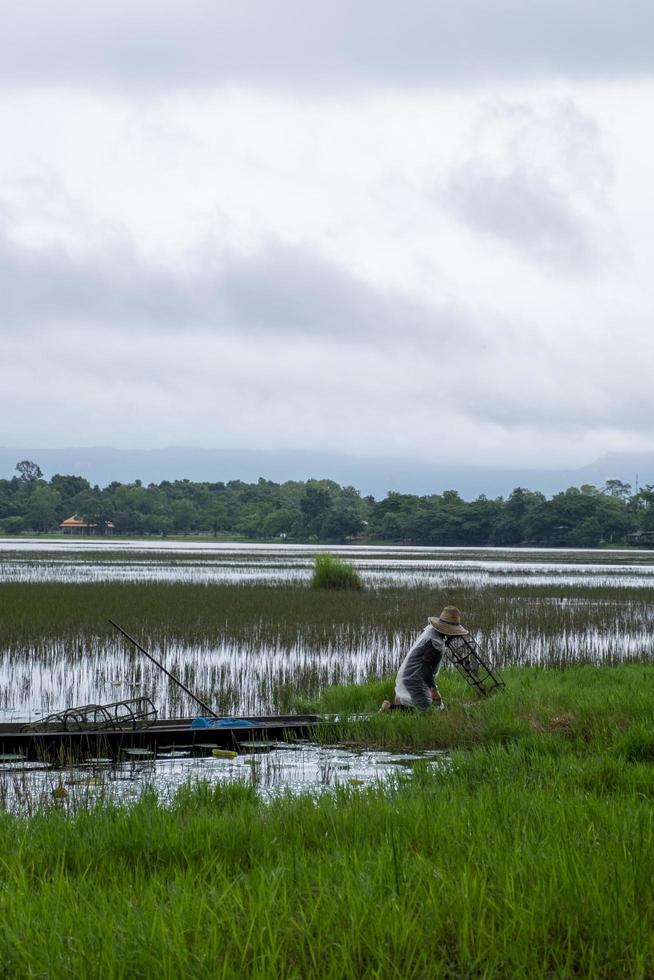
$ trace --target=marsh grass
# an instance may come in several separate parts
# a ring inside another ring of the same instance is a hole
[[[619,591],[589,584],[583,587],[495,586],[435,590],[428,588],[387,588],[358,591],[313,590],[301,585],[185,585],[164,583],[0,584],[0,621],[3,646],[24,648],[59,636],[77,643],[115,635],[107,620],[111,617],[159,646],[169,641],[191,644],[211,641],[264,639],[286,647],[302,642],[309,648],[335,640],[346,652],[363,644],[392,643],[398,635],[413,635],[446,603],[462,608],[466,623],[503,665],[532,662],[538,657],[563,663],[575,660],[621,659],[628,653],[653,652],[651,589],[637,588]]]
[[[539,664],[558,668],[577,663],[613,664],[630,661],[651,661],[654,649],[649,589],[615,591],[590,584],[570,589],[500,586],[444,590],[438,594],[427,588],[393,588],[357,590],[311,589],[305,586],[129,584],[1,584],[0,594],[0,709],[53,711],[77,703],[108,701],[147,692],[165,715],[193,714],[196,707],[111,628],[107,620],[115,619],[196,694],[224,713],[287,711],[298,694],[312,699],[331,684],[360,683],[393,674],[426,620],[446,603],[458,606],[486,654],[499,667]]]
[[[555,751],[537,752],[531,743],[478,748],[438,775],[417,769],[410,785],[398,779],[395,788],[343,789],[317,797],[283,797],[264,804],[245,786],[187,787],[165,808],[148,793],[132,808],[103,805],[71,816],[56,809],[30,820],[0,815],[0,941],[5,975],[15,977],[176,977],[339,978],[577,977],[646,978],[654,971],[654,824],[652,766],[642,762],[628,763],[605,752],[578,752],[558,736]]]
[[[329,553],[315,555],[313,573],[310,584],[312,589],[353,590],[363,590],[363,584],[360,574],[351,563],[336,555]]]
[[[627,664],[608,668],[588,665],[572,666],[562,670],[514,668],[505,671],[506,688],[486,699],[478,699],[459,675],[451,671],[439,675],[439,686],[447,706],[445,711],[377,714],[382,698],[393,696],[393,678],[361,684],[326,688],[316,699],[295,698],[294,707],[298,710],[324,713],[337,717],[336,729],[324,732],[324,738],[383,748],[426,748],[455,750],[480,745],[557,742],[610,749],[614,756],[630,762],[654,762],[654,664]]]

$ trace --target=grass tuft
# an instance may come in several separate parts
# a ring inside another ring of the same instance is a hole
[[[310,587],[320,589],[363,590],[363,584],[360,576],[354,566],[339,557],[329,553],[316,555],[314,562],[314,570]]]
[[[618,754],[628,762],[654,762],[654,731],[652,731],[651,722],[647,723],[640,721],[630,727],[626,733],[620,738],[616,746]]]

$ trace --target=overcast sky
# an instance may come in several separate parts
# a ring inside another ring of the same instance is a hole
[[[0,445],[46,447],[109,445],[120,447],[298,448],[512,466],[581,465],[608,451],[654,449],[653,346],[654,174],[654,5],[644,0],[401,0],[186,0],[0,1]]]

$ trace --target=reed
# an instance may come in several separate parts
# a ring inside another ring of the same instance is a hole
[[[310,585],[314,589],[349,590],[363,590],[362,577],[352,564],[337,556],[329,553],[315,555],[313,573]]]
[[[610,664],[652,661],[654,640],[650,627],[650,591],[643,588],[612,590],[591,585],[575,588],[494,586],[457,588],[436,595],[429,588],[368,588],[363,591],[314,590],[302,585],[190,585],[99,583],[77,584],[0,584],[0,673],[8,682],[0,687],[0,708],[47,711],[90,701],[110,701],[147,692],[166,714],[194,714],[195,708],[111,628],[107,619],[114,618],[156,655],[188,687],[223,712],[285,711],[298,693],[312,700],[329,684],[355,684],[392,675],[427,618],[446,604],[457,605],[487,654],[500,667],[534,665],[562,668],[577,663]]]
[[[527,662],[541,654],[562,660],[595,659],[601,645],[618,660],[628,652],[631,638],[638,638],[643,651],[653,651],[650,624],[650,588],[616,590],[602,587],[506,586],[447,588],[435,595],[433,588],[385,588],[338,592],[312,590],[300,585],[186,585],[162,583],[92,583],[84,584],[36,583],[0,583],[0,613],[4,644],[26,647],[44,638],[86,639],[110,636],[109,616],[140,632],[145,639],[190,643],[209,640],[239,640],[255,635],[272,637],[279,645],[292,646],[302,639],[309,647],[335,638],[348,649],[370,640],[392,640],[399,634],[413,634],[444,604],[454,604],[463,610],[466,622],[487,647],[491,646],[502,662]]]

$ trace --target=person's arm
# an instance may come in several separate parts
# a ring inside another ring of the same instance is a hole
[[[423,678],[430,689],[432,701],[436,703],[442,703],[442,698],[437,685],[436,678],[439,672],[444,653],[443,648],[443,642],[433,638],[426,652],[423,665],[424,669]]]
[[[435,679],[439,671],[442,659],[443,653],[441,644],[432,640],[428,645],[424,651],[422,669],[422,678],[425,684],[431,689],[437,689],[436,681]]]

